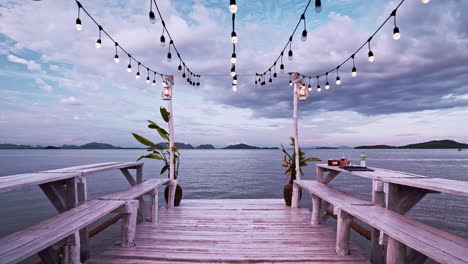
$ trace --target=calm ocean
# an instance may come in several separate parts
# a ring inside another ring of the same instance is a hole
[[[197,199],[238,198],[282,198],[282,189],[286,179],[280,166],[282,155],[281,150],[181,150],[182,155],[179,182],[183,186],[184,198]],[[428,176],[468,181],[468,151],[446,150],[366,150],[365,153],[368,158],[367,165],[377,167],[408,172]],[[85,164],[113,161],[134,161],[145,150],[0,150],[0,176],[32,172]],[[44,195],[36,185],[0,194],[0,237],[53,216],[56,212]],[[466,198],[445,194],[429,194],[414,208],[407,215],[433,226],[464,237],[468,238],[468,202]],[[89,199],[93,199],[112,192],[124,189],[129,186],[120,171],[111,171],[88,176]],[[371,184],[370,180],[341,173],[330,185],[365,199],[370,199]],[[343,154],[351,156],[356,163],[360,154],[360,150],[315,150],[311,149],[306,151],[308,157],[314,156],[326,160],[330,158],[338,158]],[[108,246],[119,237],[119,228],[115,225],[91,240],[96,252]],[[161,163],[155,160],[144,160],[144,178],[163,177],[159,175]],[[303,179],[315,179],[315,164],[311,163],[304,170]],[[301,206],[310,209],[310,197],[303,195]],[[360,245],[366,242],[358,241]]]

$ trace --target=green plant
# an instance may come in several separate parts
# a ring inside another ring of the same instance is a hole
[[[284,174],[290,176],[290,182],[292,185],[292,183],[296,178],[296,159],[295,161],[296,154],[295,149],[292,154],[289,154],[286,150],[283,145],[281,145],[282,149],[283,154],[284,152],[283,159],[283,164],[280,166],[287,168]],[[317,161],[321,161],[320,159],[313,157],[315,158],[307,158],[305,157],[305,153],[299,147],[299,166],[301,175],[303,175],[302,167],[308,166],[307,162]],[[290,141],[290,146],[292,146],[294,150],[295,143],[295,139],[292,137],[290,137],[291,143]]]
[[[159,126],[155,122],[148,120],[149,123],[148,128],[156,130],[160,137],[165,140],[164,145],[156,144],[144,137],[135,133],[132,133],[133,137],[139,142],[144,145],[148,147],[147,151],[151,153],[138,157],[137,161],[144,158],[151,159],[160,160],[164,162],[164,166],[162,168],[160,172],[161,175],[168,171],[168,178],[170,174],[170,154],[169,150],[170,146],[169,139],[169,134],[166,130]],[[177,147],[174,146],[172,150],[174,151],[174,169],[175,167],[174,176],[176,180],[177,178],[180,162],[180,153]],[[169,123],[170,115],[166,108],[162,107],[161,106],[160,111],[161,116],[166,124]]]

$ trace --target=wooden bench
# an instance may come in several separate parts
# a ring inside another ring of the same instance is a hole
[[[333,206],[339,206],[344,204],[361,205],[373,205],[373,203],[356,197],[328,186],[322,183],[316,181],[308,180],[295,180],[293,184],[297,184],[300,187],[310,192],[313,207],[312,212],[311,225],[319,225],[323,214],[326,209],[322,204],[322,200],[327,202]]]
[[[59,214],[40,223],[4,237],[0,239],[0,263],[4,264],[11,263],[16,263],[38,252],[44,263],[59,263],[59,257],[51,246],[57,243],[61,243],[65,245],[63,263],[80,263],[80,241],[79,230],[112,212],[125,214],[122,224],[121,247],[130,247],[134,245],[137,212],[138,204],[137,200],[126,201],[108,200],[92,200],[67,211]]]
[[[335,208],[335,212],[338,216],[338,224],[337,233],[341,232],[349,234],[352,217],[355,217],[388,235],[386,263],[391,264],[416,263],[407,259],[406,252],[406,246],[407,246],[441,263],[468,263],[468,240],[434,228],[422,223],[401,215],[390,210],[377,205],[371,206],[367,206],[347,204],[343,204]],[[342,237],[341,241],[337,241],[337,253],[348,254],[349,246],[349,235],[346,237]]]
[[[151,202],[150,211],[149,222],[158,222],[158,187],[168,183],[171,180],[167,179],[156,179],[155,178],[146,180],[141,183],[134,185],[128,189],[107,195],[98,199],[103,200],[124,200],[122,201],[130,200],[139,199],[142,215],[142,219],[145,219],[144,214],[146,211],[145,204],[142,198],[143,195],[148,194],[150,195]]]

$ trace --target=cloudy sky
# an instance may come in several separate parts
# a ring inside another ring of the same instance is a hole
[[[119,65],[113,62],[114,44],[104,36],[102,49],[94,48],[99,28],[85,16],[81,16],[84,31],[78,32],[74,27],[78,7],[74,0],[11,1],[0,2],[0,143],[57,145],[66,144],[82,144],[94,141],[123,146],[137,146],[129,132],[136,132],[155,138],[146,130],[146,119],[160,121],[159,107],[166,104],[160,97],[160,85],[154,87],[145,83],[146,72],[140,80],[126,71],[127,59],[121,52]],[[388,23],[372,41],[375,63],[367,62],[367,47],[356,55],[357,78],[351,77],[352,64],[342,65],[340,73],[343,83],[338,88],[333,82],[331,89],[320,93],[312,92],[308,100],[299,103],[301,144],[305,146],[325,146],[373,144],[404,144],[437,139],[451,139],[468,142],[468,21],[468,2],[457,0],[432,1],[424,6],[419,0],[407,0],[397,12],[397,22],[402,38],[396,42],[392,37],[393,23]],[[176,140],[196,145],[210,143],[218,147],[241,142],[261,146],[273,146],[287,142],[292,132],[292,91],[288,83],[288,75],[280,75],[272,84],[262,87],[254,85],[254,77],[240,75],[237,92],[232,92],[229,74],[231,48],[230,37],[231,19],[227,1],[205,0],[157,0],[164,19],[178,49],[192,71],[202,75],[228,75],[201,77],[201,87],[188,86],[179,76],[175,77],[174,101]],[[398,2],[367,0],[322,0],[323,10],[319,15],[311,7],[306,14],[308,37],[306,43],[300,40],[301,25],[293,40],[294,61],[285,60],[286,71],[296,71],[313,76],[333,68],[356,50],[388,16]],[[308,1],[238,0],[237,25],[237,72],[241,75],[265,71],[279,55]],[[178,61],[168,62],[164,59],[168,49],[160,47],[161,21],[150,25],[148,18],[149,0],[80,0],[83,5],[115,40],[143,63],[160,72],[177,75]]]

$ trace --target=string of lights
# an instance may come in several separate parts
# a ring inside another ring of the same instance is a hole
[[[396,15],[398,10],[401,6],[406,0],[401,0],[399,3],[387,18],[377,29],[358,49],[342,62],[333,68],[327,71],[317,75],[311,76],[300,74],[303,78],[309,80],[308,89],[309,91],[313,91],[310,83],[312,78],[316,78],[317,82],[317,91],[320,92],[321,91],[320,82],[320,78],[325,76],[325,88],[326,90],[330,89],[330,83],[328,77],[329,74],[336,72],[336,77],[335,81],[336,85],[341,85],[342,81],[339,75],[339,71],[342,66],[347,62],[352,61],[351,77],[357,77],[358,73],[356,66],[355,57],[359,51],[360,52],[366,45],[368,48],[368,61],[372,63],[375,59],[374,53],[371,48],[371,42],[377,33],[382,29],[385,24],[393,19],[394,26],[393,31],[393,40],[399,40],[401,36],[400,31],[397,25]],[[422,4],[426,4],[430,2],[430,0],[421,0]],[[290,85],[292,85],[292,81],[290,79]],[[305,83],[303,85],[305,88]]]
[[[126,54],[129,60],[127,68],[127,72],[132,72],[132,62],[137,64],[137,71],[134,77],[138,80],[141,76],[140,70],[147,72],[146,82],[151,84],[150,75],[153,75],[152,85],[156,87],[156,77],[160,76],[164,82],[164,77],[169,75],[157,71],[144,64],[139,60],[133,56],[112,37],[97,21],[83,6],[78,0],[75,0],[78,8],[77,14],[77,18],[75,22],[75,26],[78,32],[83,30],[83,25],[80,16],[82,11],[87,15],[92,22],[98,27],[98,38],[94,46],[98,49],[102,47],[102,38],[103,34],[112,42],[114,43],[115,49],[114,61],[116,64],[120,62],[119,50],[125,54]],[[202,76],[196,75],[191,72],[190,71],[190,75],[194,80],[188,78],[187,81],[192,85],[200,86],[199,78]],[[150,12],[150,21],[151,23],[155,22],[155,17],[151,10]],[[179,56],[179,53],[173,44],[172,38],[169,37],[170,41],[177,53]],[[170,60],[170,51],[169,49],[168,57]],[[166,32],[169,34],[166,28]]]
[[[201,76],[193,73],[189,68],[186,63],[181,56],[177,48],[174,43],[173,39],[168,29],[157,4],[156,0],[150,0],[150,8],[149,15],[150,23],[155,24],[156,20],[155,15],[152,8],[153,2],[160,19],[163,29],[160,39],[161,46],[164,47],[166,46],[166,40],[165,35],[166,33],[169,39],[168,52],[166,57],[168,62],[171,62],[172,58],[171,45],[176,53],[177,57],[179,60],[178,71],[184,79],[187,78],[186,80],[190,85],[195,86],[199,86],[200,84],[199,80]]]
[[[285,73],[284,72],[285,68],[283,61],[284,53],[289,46],[288,54],[288,58],[291,62],[293,59],[292,43],[294,35],[302,22],[304,26],[301,36],[301,41],[306,41],[308,32],[307,32],[305,15],[310,5],[311,0],[309,0],[296,25],[293,31],[285,45],[280,54],[273,63],[267,70],[262,73],[256,73],[255,84],[259,84],[262,86],[266,85],[265,74],[269,76],[268,82],[271,83],[278,75],[276,69],[277,64],[280,63],[279,69],[281,74]],[[319,14],[322,10],[321,0],[315,0],[315,11]],[[272,71],[274,72],[272,76]]]
[[[233,50],[231,57],[231,71],[230,75],[233,79],[232,80],[232,89],[235,93],[237,90],[237,76],[236,72],[235,65],[237,61],[236,48],[236,44],[238,40],[237,35],[235,31],[235,18],[237,10],[236,0],[230,0],[230,2],[229,9],[232,14],[232,26],[231,39]]]

